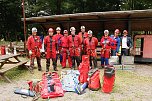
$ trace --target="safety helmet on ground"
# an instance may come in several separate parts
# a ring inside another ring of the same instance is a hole
[[[81,26],[81,29],[85,29],[85,26]]]
[[[109,30],[104,30],[104,33],[109,33]]]
[[[71,27],[70,30],[71,31],[75,31],[76,30],[75,27]]]
[[[58,27],[57,26],[56,31],[61,31],[61,29],[62,28]]]
[[[116,28],[115,33],[120,33],[119,29],[117,29]]]
[[[128,33],[127,30],[124,30],[123,33]]]
[[[93,33],[90,29],[88,32],[88,35]]]
[[[63,31],[64,34],[68,34],[68,31],[66,30]]]
[[[49,28],[48,32],[54,32],[53,28]]]
[[[37,32],[37,28],[35,27],[32,28],[32,33],[35,32]]]

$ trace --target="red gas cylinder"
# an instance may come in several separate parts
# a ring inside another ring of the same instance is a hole
[[[6,54],[5,47],[6,46],[1,46],[1,55],[5,55]]]
[[[103,81],[102,92],[107,93],[111,93],[114,85],[115,77],[115,68],[112,66],[107,66],[109,67],[105,67],[104,72]]]

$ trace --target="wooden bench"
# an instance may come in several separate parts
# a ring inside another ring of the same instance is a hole
[[[0,70],[0,74],[3,74],[9,70],[15,67],[17,67],[25,64],[29,61],[27,60],[20,62],[16,64],[10,66],[6,68],[5,66],[5,68],[1,68]]]
[[[21,55],[19,54],[10,54],[8,55],[0,55],[0,76],[1,76],[9,82],[11,82],[11,80],[3,74],[7,73],[6,72],[16,67],[24,65],[26,68],[25,64],[29,61],[27,60],[21,60],[17,57]],[[7,65],[8,64],[10,65]]]
[[[27,63],[28,61],[29,60],[25,60],[20,62],[19,62],[8,67],[2,68],[0,70],[0,75],[9,82],[11,83],[12,82],[7,76],[3,75],[8,71],[16,67],[21,66]]]

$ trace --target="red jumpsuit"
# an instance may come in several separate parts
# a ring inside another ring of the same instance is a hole
[[[59,52],[59,54],[58,54],[60,57],[60,63],[62,63],[62,56],[60,52],[61,52],[61,38],[64,36],[61,34],[56,34],[54,35],[56,40],[57,45],[57,49]],[[58,58],[59,57],[56,57],[56,63]]]
[[[112,39],[109,37],[106,38],[103,36],[100,42],[101,48],[101,66],[108,65],[109,65],[110,52],[111,48]],[[104,64],[104,62],[105,62],[105,63]]]
[[[31,37],[30,35],[27,41],[27,46],[29,51],[32,51],[32,53],[30,57],[31,58],[30,65],[30,66],[33,70],[34,64],[34,60],[36,56],[38,66],[38,70],[41,70],[41,61],[40,57],[41,55],[40,50],[42,47],[42,42],[40,41],[40,37],[39,36],[35,36],[31,35]]]
[[[65,68],[66,66],[66,60],[68,55],[68,63],[69,61],[69,55],[70,55],[69,51],[68,40],[68,36],[63,36],[61,39],[61,45],[62,49],[61,50],[62,57],[62,61],[61,65],[62,63],[62,68]],[[70,66],[70,64],[69,62],[69,67],[70,67],[73,67],[71,66],[73,65]]]
[[[55,71],[57,66],[56,61],[56,41],[54,36],[49,36],[49,35],[45,37],[44,40],[44,44],[46,55],[46,71],[48,72],[49,71],[50,63],[50,59],[52,59],[52,63],[54,64],[52,64],[54,68]]]
[[[94,64],[95,69],[97,66],[97,57],[96,48],[98,44],[98,39],[94,37],[90,38],[86,38],[84,42],[84,43],[86,47],[87,55],[89,55],[90,59],[90,65],[92,68],[92,60]]]
[[[88,37],[88,33],[87,32],[81,33],[83,32],[79,32],[78,35],[80,37],[81,43],[80,47],[82,54],[86,54],[86,46],[84,46],[84,40]]]
[[[81,43],[80,37],[77,35],[74,36],[70,35],[68,37],[69,41],[69,45],[70,57],[71,60],[70,65],[72,64],[72,68],[75,69],[75,59],[77,63],[77,66],[79,66],[80,62],[80,57],[81,51],[80,47]]]

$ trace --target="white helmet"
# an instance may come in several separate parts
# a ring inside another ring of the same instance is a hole
[[[76,30],[75,27],[71,27],[70,30],[71,31]]]
[[[88,32],[88,34],[92,34],[93,33],[90,29]]]
[[[32,28],[32,33],[35,32],[37,32],[37,28],[35,27]]]
[[[85,29],[85,26],[81,26],[81,29]]]
[[[61,29],[62,28],[58,27],[57,26],[56,31],[61,31]]]
[[[104,33],[109,33],[109,31],[108,30],[104,30]]]

